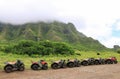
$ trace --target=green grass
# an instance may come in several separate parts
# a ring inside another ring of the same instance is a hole
[[[64,56],[66,55],[62,56],[63,55],[53,56],[54,55],[45,56],[41,57],[43,56],[39,56],[29,57],[28,55],[24,55],[10,54],[12,53],[7,54],[1,51],[0,52],[0,69],[3,69],[4,65],[5,66],[4,62],[11,61],[9,62],[16,61],[18,59],[22,60],[25,64],[26,68],[26,69],[30,69],[31,61],[40,61],[38,60],[42,59],[48,62],[50,68],[50,65],[53,60],[54,61],[62,59],[67,59],[65,60],[70,59],[75,59],[76,58],[80,60],[82,59],[91,58],[89,57],[97,58],[101,57],[102,58],[108,58],[112,56],[118,57],[117,58],[120,63],[120,54],[113,52],[101,52],[100,55],[96,55],[98,54],[96,52],[88,51],[90,52],[86,52],[80,51],[82,52],[78,51],[75,52],[81,55],[74,55]]]

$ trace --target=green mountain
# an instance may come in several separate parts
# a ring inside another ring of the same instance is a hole
[[[36,40],[34,41],[46,40],[57,41],[70,43],[72,45],[76,48],[80,49],[81,50],[85,49],[86,50],[90,49],[93,50],[102,50],[107,48],[101,44],[98,40],[94,40],[93,38],[85,36],[85,35],[77,31],[74,25],[71,23],[66,24],[61,22],[53,21],[55,22],[47,22],[49,23],[44,22],[32,23],[28,23],[20,25],[15,25],[3,23],[0,23],[0,40],[7,41],[17,41],[25,39],[28,40]]]

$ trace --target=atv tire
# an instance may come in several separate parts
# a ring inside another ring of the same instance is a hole
[[[81,65],[86,66],[88,66],[88,62],[87,61],[83,61],[82,60]]]
[[[80,67],[81,63],[80,62],[76,62],[75,68],[76,67]]]
[[[113,61],[109,60],[108,61],[107,59],[106,64],[113,64]]]
[[[118,62],[119,61],[114,61],[114,64],[117,64]]]
[[[68,62],[67,65],[67,67],[71,68],[74,67],[74,63],[72,62]]]
[[[46,64],[45,63],[42,67],[43,70],[47,70],[48,69],[48,65]]]
[[[31,69],[36,70],[38,70],[39,66],[38,64],[32,64],[31,67]]]
[[[94,63],[95,65],[99,65],[100,64],[99,60],[95,60]]]
[[[8,73],[12,72],[13,71],[13,67],[10,65],[6,65],[4,68],[5,72]]]
[[[22,71],[26,70],[25,69],[25,68],[26,67],[22,66],[17,70]]]
[[[59,67],[57,66],[60,66],[56,63],[52,63],[54,64],[51,64],[51,68],[54,69],[58,69]]]

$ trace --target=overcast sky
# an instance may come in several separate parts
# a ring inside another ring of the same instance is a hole
[[[34,22],[39,21],[44,21],[57,20],[65,22],[71,22],[76,26],[77,30],[83,33],[88,36],[98,40],[107,47],[113,47],[113,45],[120,45],[120,0],[0,0],[0,20],[1,22],[18,23]]]

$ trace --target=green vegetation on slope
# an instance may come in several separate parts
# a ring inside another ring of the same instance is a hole
[[[21,25],[14,25],[10,24],[0,23],[0,40],[3,41],[12,42],[10,41],[16,42],[22,40],[32,40],[37,41],[48,40],[58,42],[66,42],[70,44],[75,48],[81,50],[86,50],[84,51],[88,50],[86,51],[93,50],[91,51],[98,50],[96,51],[106,50],[107,48],[101,44],[98,40],[94,40],[93,38],[85,36],[85,35],[77,31],[74,25],[71,23],[66,24],[61,22],[53,21],[55,22],[47,23],[43,22],[33,23],[28,23]]]

